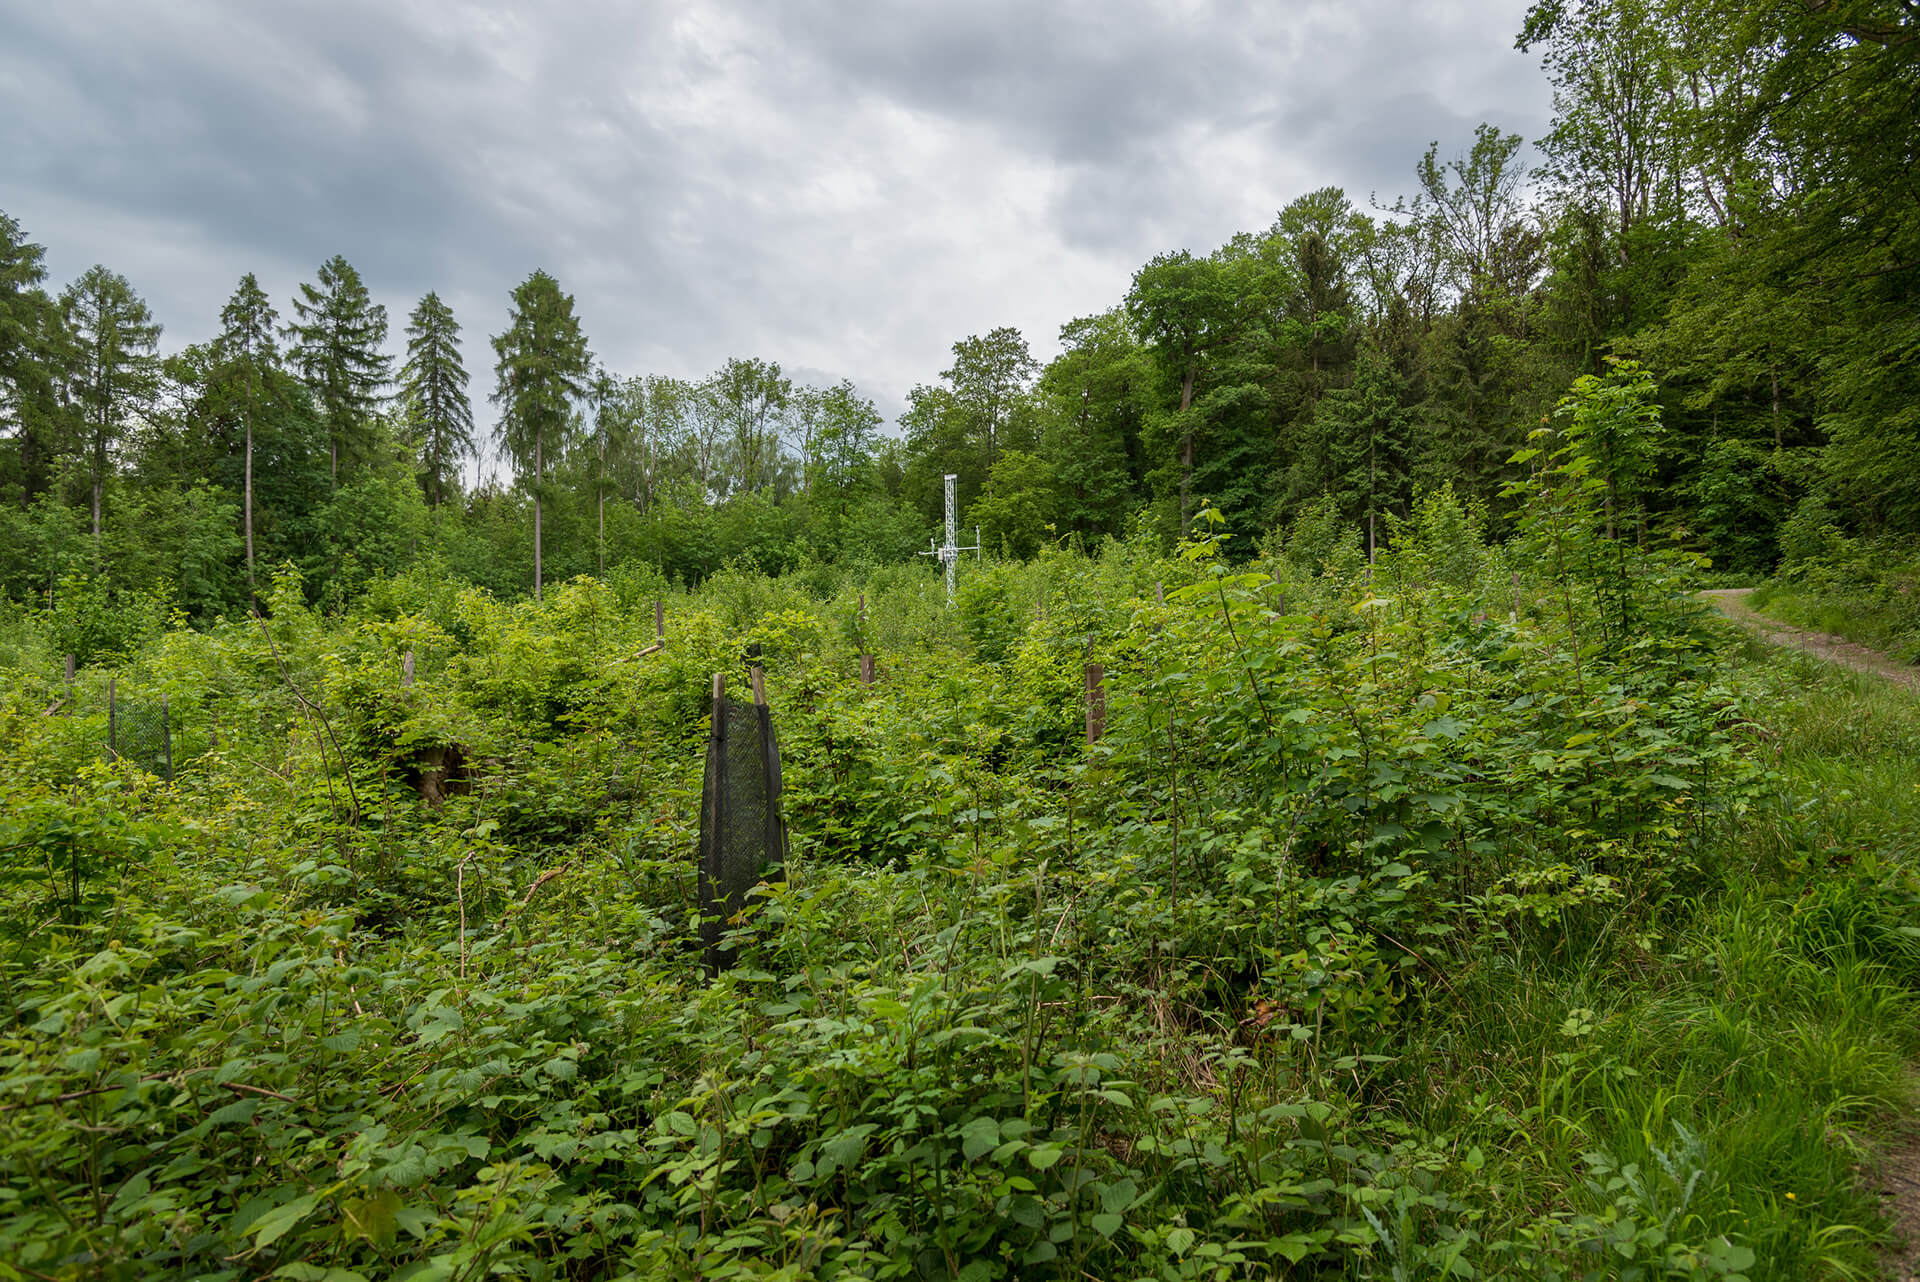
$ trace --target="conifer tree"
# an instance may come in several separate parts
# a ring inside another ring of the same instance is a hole
[[[497,429],[498,441],[518,470],[534,473],[534,589],[536,601],[542,597],[543,494],[547,457],[558,457],[571,423],[570,401],[586,397],[592,361],[585,338],[574,312],[574,301],[549,274],[537,269],[514,291],[508,329],[491,340],[496,354],[496,389],[490,399],[502,410]]]
[[[112,450],[126,432],[131,415],[151,400],[158,386],[159,366],[156,350],[160,327],[124,277],[96,264],[62,293],[61,313],[73,340],[73,359],[66,392],[83,428],[90,484],[92,529],[97,554],[102,528],[102,501]]]
[[[381,349],[388,335],[385,306],[373,303],[357,271],[341,256],[335,255],[320,266],[317,283],[302,284],[293,304],[296,320],[283,331],[293,341],[288,355],[315,396],[328,437],[332,486],[337,490],[342,456],[351,464],[365,461],[372,451],[375,417],[390,375],[390,359]]]
[[[246,386],[243,504],[248,585],[250,593],[255,587],[254,502],[253,468],[257,378],[262,370],[277,363],[278,353],[274,338],[277,315],[253,273],[245,274],[221,314],[222,332],[215,344],[217,358],[223,365],[240,367]]]
[[[461,459],[473,453],[472,414],[466,390],[469,379],[459,347],[460,328],[448,306],[432,291],[425,295],[409,318],[407,360],[401,371],[402,390],[419,452],[419,475],[431,508],[438,509],[450,486],[450,476]]]
[[[0,426],[10,430],[17,442],[18,476],[24,498],[30,500],[46,488],[54,448],[51,436],[55,421],[54,377],[57,359],[64,345],[59,310],[41,287],[46,276],[43,246],[29,242],[17,221],[0,212]]]

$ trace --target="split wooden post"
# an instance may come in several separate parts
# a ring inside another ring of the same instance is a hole
[[[415,659],[414,652],[410,650],[405,652],[402,657],[402,687],[410,687],[414,684],[415,672]]]
[[[64,676],[66,685],[70,687],[73,683],[76,675],[76,656],[70,653],[64,656]]]
[[[108,728],[107,741],[108,757],[109,761],[117,759],[117,698],[116,679],[110,677],[108,689]]]
[[[656,628],[656,640],[659,645],[664,646],[665,637],[664,620],[664,604],[662,599],[656,598],[654,605],[654,613]]]
[[[1086,742],[1090,745],[1097,743],[1104,733],[1106,721],[1106,709],[1103,664],[1089,663],[1084,666]]]
[[[875,657],[867,648],[865,629],[867,618],[867,610],[864,592],[859,594],[856,621],[857,625],[856,630],[861,648],[859,658],[860,682],[867,687],[871,687],[875,680]]]
[[[163,755],[167,780],[171,782],[173,775],[169,710],[169,697],[163,693],[160,703],[160,713]]]

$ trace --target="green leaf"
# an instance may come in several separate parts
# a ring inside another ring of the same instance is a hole
[[[309,1193],[272,1209],[255,1221],[247,1232],[253,1237],[256,1249],[263,1248],[277,1240],[315,1209],[321,1200],[319,1193]]]
[[[1064,1148],[1057,1144],[1047,1144],[1030,1148],[1026,1155],[1028,1163],[1036,1170],[1046,1170],[1057,1164],[1064,1155]]]
[[[963,1156],[968,1161],[974,1161],[999,1145],[1000,1129],[996,1118],[976,1117],[968,1121],[960,1130]]]

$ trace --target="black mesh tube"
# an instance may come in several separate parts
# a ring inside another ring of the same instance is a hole
[[[701,939],[705,947],[705,966],[710,975],[732,964],[731,948],[721,942],[734,927],[752,889],[763,882],[781,879],[787,843],[780,810],[781,774],[778,748],[770,712],[755,673],[756,701],[746,705],[726,697],[722,680],[715,679],[702,802],[698,891]]]

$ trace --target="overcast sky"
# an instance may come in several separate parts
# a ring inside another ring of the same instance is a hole
[[[539,266],[575,295],[594,352],[615,372],[702,376],[731,355],[761,356],[812,382],[850,377],[891,416],[912,384],[935,379],[957,338],[1011,323],[1045,359],[1063,322],[1116,304],[1140,263],[1167,248],[1209,251],[1236,231],[1264,228],[1287,201],[1318,186],[1340,184],[1359,202],[1401,194],[1425,145],[1463,151],[1478,120],[1538,138],[1546,126],[1550,91],[1534,59],[1511,48],[1526,0],[1344,0],[881,3],[877,0],[531,3],[0,0],[0,204],[42,245],[56,286],[98,261],[128,276],[165,326],[165,348],[208,338],[240,274],[255,271],[279,308],[328,255],[345,254],[390,312],[395,338],[420,294],[437,289],[462,322],[479,420],[492,384],[489,336],[504,327],[509,289]]]

